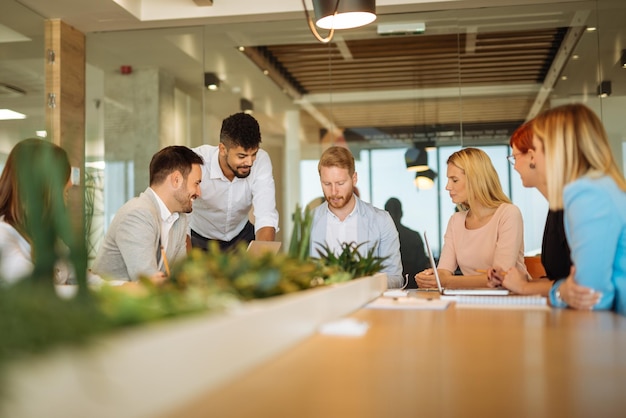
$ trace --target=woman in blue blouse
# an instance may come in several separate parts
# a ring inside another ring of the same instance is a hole
[[[593,309],[612,309],[626,316],[626,180],[619,170],[612,156],[606,133],[600,120],[589,108],[581,104],[571,104],[550,109],[539,115],[533,121],[533,144],[535,148],[535,162],[537,170],[545,172],[548,199],[551,210],[564,209],[564,220],[567,239],[570,246],[573,265],[571,274],[565,279],[557,281],[551,288],[550,297],[551,304],[556,307],[583,308],[591,301],[596,302]]]

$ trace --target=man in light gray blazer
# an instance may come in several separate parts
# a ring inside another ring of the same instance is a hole
[[[387,274],[388,288],[399,288],[403,284],[399,237],[394,223],[388,212],[377,208],[357,197],[355,191],[357,180],[354,158],[347,148],[334,146],[327,149],[320,158],[318,168],[325,201],[314,210],[310,242],[310,256],[319,257],[319,251],[325,244],[333,252],[339,252],[343,243],[361,244],[359,251],[364,255],[375,246],[374,256],[387,257],[383,264],[382,272]]]
[[[185,256],[187,239],[188,224],[187,213],[191,213],[193,200],[200,195],[200,187],[203,159],[190,149],[183,146],[169,146],[156,153],[150,162],[150,186],[138,197],[131,199],[118,210],[109,228],[92,267],[93,272],[106,279],[116,279],[136,281],[141,275],[159,282],[169,275],[169,264]]]

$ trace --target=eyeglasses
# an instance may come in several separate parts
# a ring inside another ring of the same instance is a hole
[[[506,158],[511,165],[515,165],[516,160],[517,156],[521,155],[523,153],[519,153],[515,154],[516,153],[509,155]]]

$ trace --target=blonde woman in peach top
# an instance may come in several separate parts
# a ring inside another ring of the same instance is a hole
[[[485,151],[474,148],[465,148],[452,154],[447,161],[447,182],[446,189],[459,210],[450,218],[444,238],[444,242],[437,268],[444,287],[487,287],[489,272],[507,270],[514,267],[526,272],[524,261],[523,222],[521,212],[504,194],[497,173]],[[436,286],[432,269],[427,269],[415,276],[419,288],[431,288]],[[453,275],[458,268],[462,271],[462,276]]]

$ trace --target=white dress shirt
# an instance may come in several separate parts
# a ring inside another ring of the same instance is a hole
[[[352,211],[342,222],[328,207],[327,212],[326,243],[335,256],[341,254],[343,243],[358,243],[358,220],[356,215],[356,204]],[[360,248],[361,252],[364,249]]]
[[[159,208],[160,212],[161,224],[161,244],[164,249],[166,249],[169,241],[169,233],[175,221],[179,218],[180,214],[177,212],[171,213],[162,200],[152,188],[148,188],[154,195],[158,203]]]
[[[275,188],[270,157],[266,151],[259,149],[255,160],[251,168],[249,176],[245,178],[235,178],[231,181],[226,178],[218,163],[219,146],[203,145],[192,150],[204,158],[202,169],[201,196],[194,200],[193,210],[190,217],[190,228],[205,238],[226,241],[230,241],[241,232],[248,220],[250,209],[254,207],[255,232],[264,227],[273,227],[278,232],[278,212],[276,208],[275,193]]]

